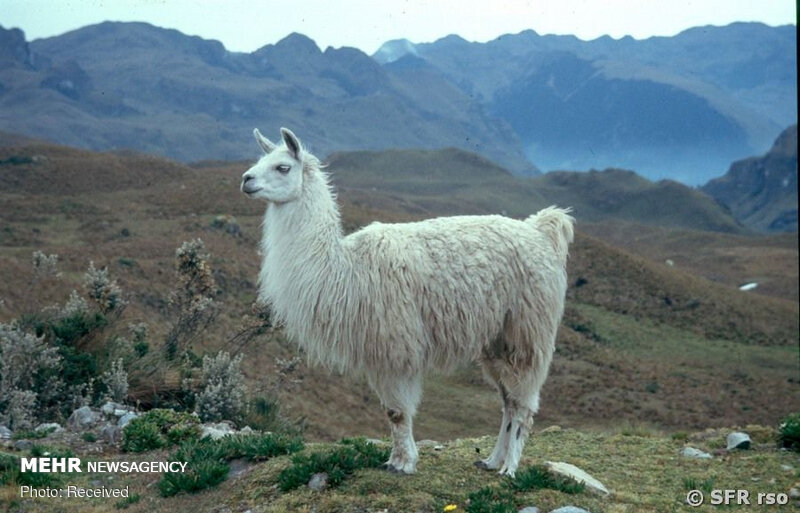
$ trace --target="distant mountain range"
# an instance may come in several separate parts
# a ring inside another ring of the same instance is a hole
[[[522,139],[527,156],[544,170],[619,167],[632,169],[652,179],[671,178],[696,186],[720,174],[731,161],[764,151],[783,128],[797,121],[796,26],[769,27],[759,23],[737,23],[724,27],[697,27],[671,37],[653,37],[645,40],[601,38],[586,42],[571,36],[541,36],[532,31],[506,35],[484,44],[468,42],[454,35],[429,44],[413,44],[405,40],[388,42],[374,56],[379,62],[407,68],[433,66],[487,108],[489,112],[509,122]]]
[[[691,29],[671,38],[579,40],[569,36],[541,36],[529,31],[481,44],[450,36],[430,44],[390,41],[372,57],[352,48],[320,50],[312,40],[297,33],[249,54],[228,52],[222,44],[145,24],[109,22],[28,43],[21,31],[0,29],[0,129],[93,150],[131,148],[184,161],[245,158],[257,155],[248,134],[255,125],[272,134],[282,125],[293,127],[321,155],[339,150],[454,147],[476,152],[518,174],[534,174],[540,169],[630,168],[649,178],[670,178],[695,186],[722,174],[731,161],[763,152],[782,129],[796,121],[796,39],[794,26],[774,27],[751,23]]]
[[[746,226],[756,230],[774,232],[798,231],[798,152],[797,125],[793,125],[781,133],[770,150],[763,156],[744,159],[733,163],[726,175],[711,181],[702,187],[703,191],[728,208],[737,220]]]

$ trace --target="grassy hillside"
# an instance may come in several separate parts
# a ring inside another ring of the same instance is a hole
[[[587,172],[555,172],[533,178],[518,177],[479,156],[455,149],[427,151],[413,150],[395,150],[376,152],[335,153],[328,158],[330,174],[344,195],[352,194],[371,205],[381,205],[385,200],[410,212],[423,214],[503,212],[510,216],[521,217],[552,204],[572,206],[579,222],[619,219],[652,225],[738,233],[745,229],[711,198],[689,187],[670,181],[652,182],[630,171],[612,169]]]
[[[508,492],[509,508],[490,511],[506,512],[533,505],[546,512],[567,505],[579,506],[593,512],[638,513],[673,511],[716,511],[720,506],[689,507],[684,502],[689,490],[702,489],[707,497],[711,489],[742,489],[750,491],[753,503],[758,492],[787,493],[797,478],[797,453],[777,450],[773,439],[774,428],[747,426],[755,444],[752,450],[727,453],[721,449],[729,429],[667,435],[641,426],[628,426],[611,431],[582,431],[552,427],[532,435],[524,451],[521,469],[551,461],[564,461],[578,466],[603,483],[612,493],[606,498],[585,491],[571,494],[556,489],[540,488]],[[402,476],[377,469],[359,469],[338,487],[317,492],[304,486],[291,491],[280,491],[279,482],[281,472],[292,464],[291,456],[280,456],[264,462],[252,463],[242,460],[232,467],[229,478],[219,486],[196,494],[183,494],[165,498],[158,493],[159,474],[118,474],[112,482],[108,475],[74,474],[65,478],[66,483],[88,488],[95,479],[114,489],[129,486],[129,494],[137,496],[131,501],[116,499],[20,499],[18,486],[0,486],[0,501],[10,505],[10,511],[79,512],[129,511],[133,512],[219,511],[283,512],[287,511],[348,512],[377,511],[442,512],[446,506],[455,504],[457,513],[478,507],[478,490],[507,490],[512,481],[476,468],[471,463],[492,448],[493,438],[486,436],[445,442],[437,449],[432,444],[421,447],[419,472],[412,476]],[[123,461],[163,461],[166,456],[162,451],[138,455],[91,457],[95,459],[119,459]],[[712,460],[687,459],[679,455],[686,444],[716,454]],[[313,444],[300,454],[330,452],[333,444]],[[746,511],[775,511],[777,506],[754,506]]]
[[[141,155],[99,154],[41,145],[0,149],[0,181],[5,185],[0,191],[0,321],[64,300],[72,288],[80,288],[81,274],[90,260],[109,269],[129,298],[124,320],[148,322],[152,345],[160,344],[170,320],[165,300],[174,281],[173,252],[183,241],[201,236],[209,250],[223,312],[194,348],[198,353],[224,348],[246,353],[245,368],[253,393],[272,393],[277,357],[290,358],[298,350],[275,329],[244,344],[231,339],[252,312],[259,261],[256,253],[264,205],[244,199],[237,188],[246,164],[208,163],[191,168]],[[636,255],[580,232],[570,258],[568,305],[550,378],[544,389],[540,422],[576,426],[615,425],[622,421],[645,422],[672,430],[759,422],[769,424],[800,407],[797,394],[798,301],[745,293],[724,284],[712,283],[687,266],[668,267],[661,258]],[[537,180],[521,181],[479,157],[448,150],[440,152],[404,152],[380,154],[344,154],[332,157],[330,169],[339,188],[345,226],[349,231],[372,221],[407,221],[440,214],[497,212],[500,205],[511,215],[526,215],[542,205],[564,202],[540,191]],[[289,417],[304,419],[309,439],[329,440],[351,435],[384,436],[387,428],[377,401],[365,384],[301,365],[293,382],[278,392]],[[499,402],[474,367],[465,367],[451,377],[431,377],[416,426],[418,437],[445,440],[496,432]],[[63,277],[43,287],[33,282],[30,267],[32,250],[59,254]],[[705,237],[677,236],[684,254],[723,248],[716,233]],[[797,271],[797,245],[780,248],[786,258],[765,260],[773,277]],[[739,237],[753,251],[768,255],[777,247],[772,239]],[[754,260],[750,253],[728,246],[730,268]],[[239,227],[238,236],[214,225],[216,216],[225,214]],[[458,165],[429,174],[424,166],[443,158]],[[449,177],[455,168],[468,170],[454,185]],[[384,159],[378,180],[366,171]],[[628,248],[643,254],[646,244],[640,241]],[[566,185],[551,185],[552,190],[570,191]],[[649,186],[634,181],[633,191]],[[674,234],[700,234],[672,229]]]

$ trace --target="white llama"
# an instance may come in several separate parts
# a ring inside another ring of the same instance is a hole
[[[274,317],[306,351],[310,361],[346,373],[363,375],[378,396],[389,418],[394,446],[386,469],[414,474],[419,454],[412,433],[412,421],[421,397],[423,373],[430,370],[447,372],[466,362],[480,360],[486,378],[498,389],[503,401],[503,419],[497,443],[489,458],[475,463],[483,469],[501,469],[499,473],[514,476],[539,403],[539,391],[548,373],[567,288],[565,265],[574,222],[566,210],[550,207],[522,221],[499,216],[457,216],[403,224],[375,223],[344,237],[335,196],[317,158],[306,151],[290,129],[281,128],[283,145],[273,144],[255,129],[254,134],[265,155],[243,175],[241,190],[250,197],[268,201],[263,227],[259,298],[271,306]]]

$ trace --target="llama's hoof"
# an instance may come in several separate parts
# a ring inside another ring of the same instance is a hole
[[[392,473],[397,473],[400,471],[393,465],[387,462],[383,464],[379,467],[383,470],[385,470]]]
[[[497,473],[502,476],[506,476],[512,478],[516,477],[515,476],[515,469],[512,469],[504,467]]]
[[[483,470],[493,470],[493,468],[488,465],[485,460],[478,460],[473,463],[475,467],[476,467]]]
[[[388,462],[383,464],[382,464],[380,468],[392,473],[408,475],[413,474],[417,471],[414,464],[408,463],[403,464],[401,463],[394,463]]]

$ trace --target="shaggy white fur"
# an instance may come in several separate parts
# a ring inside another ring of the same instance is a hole
[[[497,216],[458,216],[404,224],[374,223],[344,238],[335,197],[317,158],[305,151],[292,131],[281,129],[283,143],[279,146],[254,132],[266,155],[243,175],[242,192],[269,202],[264,219],[259,298],[270,305],[275,318],[308,354],[309,360],[347,374],[363,373],[385,407],[392,429],[393,449],[386,468],[405,473],[415,473],[418,456],[412,433],[412,421],[421,397],[423,373],[430,370],[451,371],[464,362],[481,361],[486,378],[499,389],[503,402],[503,419],[496,447],[489,457],[475,465],[513,476],[539,404],[539,391],[548,373],[567,288],[566,265],[568,244],[573,240],[573,220],[567,210],[549,207],[523,221]]]

